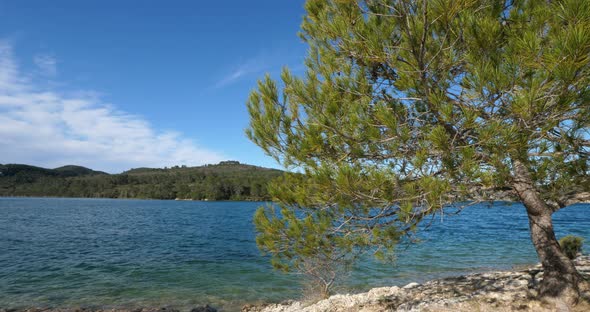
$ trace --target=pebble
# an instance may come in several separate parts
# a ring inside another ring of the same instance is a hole
[[[536,266],[525,270],[502,272],[489,272],[448,278],[430,281],[423,284],[415,283],[410,283],[402,287],[385,287],[375,288],[366,293],[357,294],[335,295],[314,304],[307,305],[297,301],[287,304],[268,304],[260,306],[249,305],[242,308],[242,312],[345,312],[416,311],[436,311],[440,310],[454,311],[456,307],[471,300],[485,303],[493,310],[502,307],[505,311],[529,309],[536,310],[527,305],[531,299],[536,296],[539,283],[542,279],[543,274],[541,266]],[[577,257],[575,263],[580,273],[590,279],[590,256]],[[466,311],[470,311],[469,305]]]

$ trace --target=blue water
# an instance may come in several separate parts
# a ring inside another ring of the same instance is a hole
[[[0,198],[0,308],[43,306],[75,307],[79,306],[104,307],[172,306],[183,310],[196,305],[209,304],[227,311],[236,310],[243,304],[264,301],[276,301],[302,296],[298,277],[273,271],[266,257],[261,256],[254,242],[255,234],[251,219],[254,212],[261,203],[243,202],[202,202],[86,199]],[[529,238],[527,218],[522,205],[498,203],[494,205],[471,206],[456,216],[435,217],[429,227],[417,233],[420,243],[409,246],[400,246],[395,264],[382,264],[369,259],[358,264],[341,291],[362,291],[379,285],[396,285],[471,272],[499,269],[509,269],[515,266],[535,263],[537,259]],[[576,205],[561,210],[553,217],[558,238],[571,233],[590,240],[590,205]]]

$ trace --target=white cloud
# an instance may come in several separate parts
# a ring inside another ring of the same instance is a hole
[[[57,63],[56,59],[52,55],[44,54],[37,54],[33,59],[34,62],[37,66],[43,75],[50,76],[52,77],[57,75]]]
[[[215,84],[215,88],[220,88],[231,84],[247,76],[255,74],[257,75],[261,74],[265,70],[269,68],[266,60],[267,58],[263,55],[258,56],[250,59],[238,65]]]
[[[13,92],[18,90],[23,85],[23,81],[19,78],[18,80],[17,67],[15,63],[12,58],[12,51],[11,46],[7,44],[0,41],[0,90],[4,90],[8,92]]]
[[[268,72],[272,74],[279,74],[286,64],[292,64],[289,66],[291,73],[303,73],[304,67],[301,52],[296,49],[282,47],[275,47],[269,50],[261,50],[255,55],[236,64],[221,77],[214,85],[215,88],[221,88],[232,84],[240,80],[244,80],[254,78],[262,78],[264,73]]]
[[[0,41],[0,163],[22,163],[48,167],[54,167],[70,164],[83,165],[94,169],[115,172],[141,166],[158,167],[178,165],[199,165],[217,162],[225,158],[222,154],[201,147],[179,133],[170,131],[159,131],[143,118],[118,110],[111,105],[101,102],[99,97],[91,93],[79,93],[75,96],[67,95],[55,90],[46,90],[34,84],[28,76],[20,72],[9,45]]]

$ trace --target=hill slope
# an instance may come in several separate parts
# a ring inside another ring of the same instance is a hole
[[[266,187],[270,180],[282,175],[283,171],[242,164],[234,161],[226,161],[215,165],[209,165],[197,167],[176,167],[160,169],[154,168],[137,168],[118,174],[109,174],[74,165],[50,169],[18,164],[0,165],[0,196],[37,196],[70,197],[133,198],[160,199],[230,200],[270,200]]]

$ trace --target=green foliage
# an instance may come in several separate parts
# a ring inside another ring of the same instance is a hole
[[[176,167],[164,169],[137,168],[118,174],[112,175],[77,166],[66,166],[54,169],[48,169],[24,165],[0,165],[0,196],[32,196],[79,197],[134,198],[159,199],[231,200],[271,200],[267,190],[267,185],[270,180],[281,175],[282,171],[246,165],[242,165],[236,162],[223,162],[217,165],[210,165],[199,167]]]
[[[559,244],[561,248],[569,259],[574,259],[582,250],[584,238],[576,236],[572,235],[567,235],[559,240]]]
[[[259,247],[273,256],[273,263],[280,268],[302,269],[301,262],[312,257],[352,257],[367,250],[386,257],[392,254],[395,244],[425,216],[437,212],[446,204],[462,200],[481,201],[494,199],[498,189],[514,189],[514,163],[523,164],[530,174],[535,188],[545,202],[558,201],[558,197],[580,187],[589,176],[590,70],[590,2],[575,0],[550,1],[438,0],[370,0],[362,1],[308,0],[305,5],[307,12],[301,27],[301,37],[309,46],[305,74],[297,78],[285,67],[279,83],[266,76],[248,98],[250,125],[246,132],[250,139],[287,168],[296,168],[303,175],[290,175],[272,184],[270,191],[280,209],[262,208],[255,217]]]

